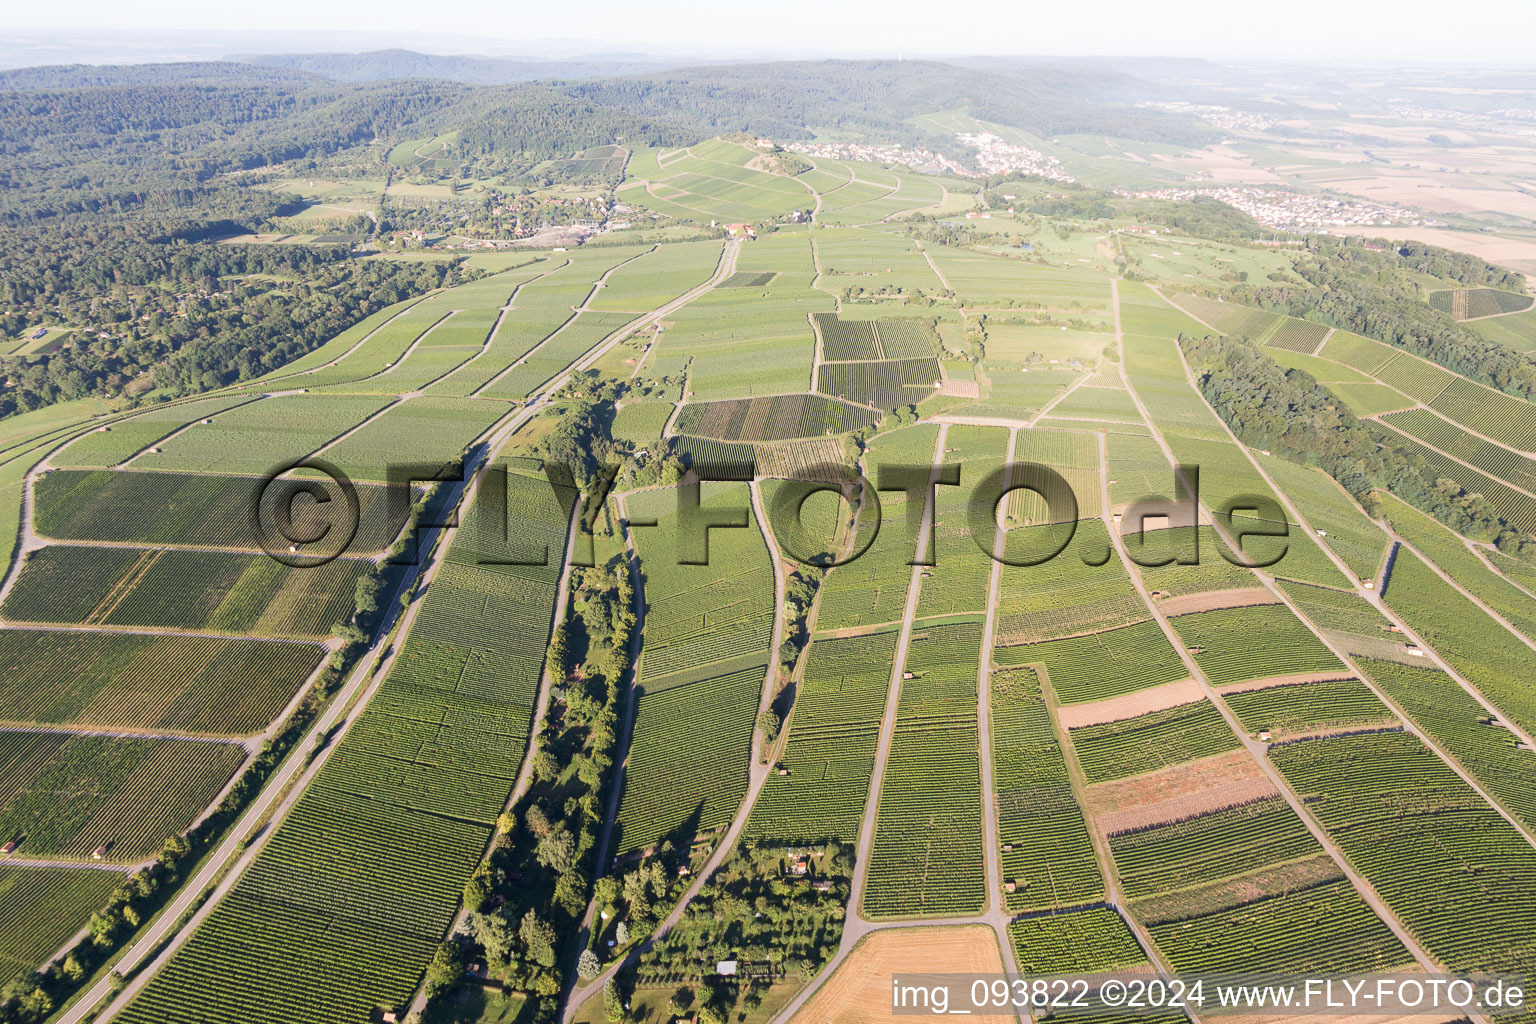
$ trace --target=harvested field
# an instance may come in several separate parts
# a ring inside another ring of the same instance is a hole
[[[1273,593],[1262,587],[1255,586],[1190,594],[1170,598],[1159,603],[1159,608],[1167,617],[1228,608],[1276,604],[1280,603]]]
[[[869,1024],[910,1020],[891,1012],[891,975],[898,972],[999,974],[1003,967],[994,931],[984,926],[934,928],[906,928],[878,931],[866,937],[793,1019],[794,1024]],[[1010,1015],[972,1016],[972,1020],[989,1024],[1014,1024],[1016,1018]]]
[[[1058,718],[1064,728],[1074,728],[1131,718],[1144,714],[1199,701],[1205,695],[1199,683],[1191,678],[1103,700],[1081,704],[1063,705],[1058,710]]]
[[[1251,680],[1219,687],[1217,692],[1224,695],[1266,689],[1295,684],[1324,682],[1356,678],[1349,672],[1317,672],[1315,673],[1302,673]]]
[[[1275,795],[1277,791],[1256,762],[1242,749],[1132,778],[1088,787],[1082,793],[1096,829],[1105,835],[1181,820]]]

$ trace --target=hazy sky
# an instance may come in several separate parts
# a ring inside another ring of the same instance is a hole
[[[773,0],[767,3],[704,3],[693,0],[586,0],[576,3],[518,0],[453,0],[447,3],[397,0],[262,0],[254,4],[195,0],[58,0],[48,3],[9,2],[0,13],[0,47],[50,29],[62,36],[106,35],[103,45],[146,48],[146,55],[178,46],[206,51],[356,49],[396,44],[434,51],[561,56],[598,50],[721,56],[778,55],[826,56],[1010,54],[1195,56],[1221,60],[1287,60],[1345,65],[1424,60],[1533,65],[1530,40],[1536,36],[1536,4],[1523,0],[1491,9],[1497,32],[1450,16],[1444,4],[1420,0],[1294,0],[1280,3],[1235,3],[1230,0],[1096,0],[1092,3],[982,0],[888,0],[852,3],[821,0]]]

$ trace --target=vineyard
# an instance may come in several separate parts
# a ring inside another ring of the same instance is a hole
[[[615,849],[624,852],[647,849],[669,839],[677,849],[687,849],[697,836],[728,824],[748,789],[749,750],[766,664],[744,658],[742,668],[706,678],[675,683],[664,687],[645,685],[636,706],[633,737],[627,757],[624,791],[615,832]]]
[[[635,522],[654,515],[659,527],[637,529],[636,545],[640,558],[646,614],[637,683],[640,687],[618,821],[617,851],[643,850],[666,836],[682,849],[696,835],[728,823],[746,791],[750,743],[770,652],[775,588],[766,545],[742,485],[721,484],[703,488],[701,506],[712,514],[736,519],[740,527],[708,530],[708,564],[679,564],[684,557],[699,557],[684,547],[675,493],[665,490],[632,497],[626,509]]]
[[[1269,732],[1277,743],[1287,738],[1319,731],[1396,727],[1398,723],[1391,711],[1357,679],[1343,679],[1268,687],[1223,694],[1223,699],[1250,733]]]
[[[914,512],[902,491],[880,492],[880,518],[878,523],[867,509],[861,514],[857,544],[875,530],[874,539],[858,559],[830,570],[822,587],[818,617],[818,628],[830,630],[898,621],[906,601],[916,549],[917,533],[908,523]],[[877,480],[881,465],[900,466],[929,464],[933,459],[937,429],[931,425],[919,425],[880,435],[869,444],[865,472],[870,479]]]
[[[1331,478],[1321,471],[1303,467],[1284,459],[1261,456],[1258,457],[1264,469],[1302,512],[1312,528],[1326,534],[1319,540],[1341,558],[1358,579],[1376,579],[1390,539]]]
[[[1287,318],[1253,307],[1233,302],[1224,302],[1193,295],[1179,295],[1177,301],[1178,305],[1224,334],[1244,336],[1257,341],[1270,335]]]
[[[1073,795],[1066,764],[1037,677],[1028,668],[995,672],[991,680],[991,737],[994,786],[1002,876],[1016,888],[1004,898],[1010,911],[1067,907],[1094,901],[1103,895],[1103,883],[1083,815]]]
[[[1327,341],[1320,354],[1323,358],[1333,360],[1373,376],[1376,370],[1399,355],[1400,351],[1387,344],[1346,331],[1335,332]]]
[[[977,725],[977,685],[981,623],[975,619],[931,625],[915,623],[905,671],[914,675],[902,683],[895,731],[883,777],[863,910],[870,917],[909,917],[975,913],[985,904],[985,875],[981,836],[980,770]]]
[[[1273,329],[1263,343],[1269,347],[1304,353],[1313,353],[1328,335],[1329,328],[1325,325],[1287,317]]]
[[[38,858],[90,858],[95,850],[104,846],[111,861],[134,862],[157,853],[165,840],[185,829],[243,763],[246,754],[240,746],[226,743],[75,736],[60,732],[0,732],[0,833],[7,841],[24,837],[19,853]]]
[[[1446,750],[1485,789],[1530,827],[1536,826],[1536,795],[1523,776],[1529,766],[1529,752],[1519,750],[1513,733],[1493,720],[1484,707],[1449,675],[1435,668],[1368,660],[1361,663],[1362,670],[1436,743]]]
[[[1147,957],[1123,919],[1112,908],[1096,907],[1068,913],[1022,917],[1010,923],[1008,931],[1013,943],[1015,957],[1021,974],[1045,975],[1124,970],[1147,964]]]
[[[1185,678],[1189,674],[1157,622],[1150,620],[1115,629],[1028,645],[996,648],[993,657],[1001,665],[1042,664],[1060,700],[1067,704],[1104,699]]]
[[[984,508],[976,507],[980,499],[976,485],[990,473],[1001,468],[1007,449],[1007,431],[1002,427],[952,426],[947,430],[942,458],[945,466],[958,466],[961,485],[935,487],[935,510],[931,536],[933,564],[923,572],[917,607],[918,617],[983,611],[987,604],[992,564],[989,531],[983,530],[979,538],[973,530],[973,520],[990,521]]]
[[[1402,636],[1392,632],[1390,620],[1357,593],[1283,581],[1280,585],[1287,596],[1325,639],[1351,657],[1362,657],[1408,664],[1423,664],[1422,658],[1408,652]]]
[[[513,365],[508,372],[496,378],[477,393],[487,398],[518,400],[525,398],[560,374],[589,351],[634,319],[630,313],[581,312],[577,314]]]
[[[429,478],[438,473],[508,410],[502,405],[470,399],[421,397],[398,403],[337,444],[324,450],[322,457],[337,464],[352,480],[387,481],[390,467],[422,467],[417,478]]]
[[[916,405],[932,395],[940,377],[938,363],[931,355],[923,358],[872,362],[824,362],[819,369],[818,388],[824,393],[878,409],[893,409],[908,405]]]
[[[1395,357],[1386,361],[1373,372],[1375,377],[1419,402],[1430,403],[1451,383],[1459,379],[1455,374],[1434,364],[1404,352],[1399,352]]]
[[[60,468],[95,467],[109,467],[117,465],[183,427],[217,416],[224,411],[252,400],[249,396],[228,396],[151,410],[82,434],[66,447],[50,456],[50,465]]]
[[[1420,440],[1449,455],[1467,462],[1491,476],[1525,490],[1536,490],[1536,461],[1509,449],[1474,436],[1462,428],[1423,409],[1413,409],[1391,414],[1382,418],[1387,424]]]
[[[997,607],[997,634],[999,643],[1034,642],[1126,625],[1148,617],[1147,611],[1118,554],[1111,547],[1106,525],[1099,518],[1079,521],[1070,544],[1056,556],[1034,566],[1005,565],[1001,571]],[[1043,525],[1008,531],[1004,552],[1008,557],[1020,560],[1037,560],[1061,544],[1066,527]]]
[[[1090,784],[1126,778],[1235,749],[1239,746],[1238,740],[1214,706],[1207,700],[1200,701],[1117,721],[1071,729],[1070,738],[1087,780]]]
[[[0,721],[10,722],[146,729],[158,728],[213,735],[249,735],[263,731],[324,657],[324,649],[315,644],[189,636],[31,630],[0,630]]]
[[[61,540],[100,540],[150,545],[169,544],[231,548],[259,548],[259,538],[253,536],[252,513],[264,482],[261,478],[180,473],[61,470],[42,475],[35,483],[34,527],[39,534]],[[359,525],[349,553],[380,551],[390,545],[404,523],[408,503],[388,501],[389,487],[358,484]],[[317,525],[306,516],[304,505],[294,505],[295,531],[314,531]],[[331,481],[319,481],[331,501],[343,500],[339,489]]]
[[[738,272],[732,274],[717,286],[723,288],[759,288],[768,285],[776,275],[774,272]]]
[[[134,459],[133,468],[141,470],[183,471],[230,474],[264,474],[302,459],[390,404],[387,398],[332,395],[283,395],[253,401],[211,418],[211,424],[195,420],[188,429]]]
[[[747,833],[763,842],[809,845],[829,840],[856,844],[864,810],[897,639],[894,630],[842,638],[821,638],[812,642],[795,699],[788,744],[778,764],[788,775],[771,774],[747,824]]]
[[[1323,850],[1292,808],[1282,798],[1275,796],[1174,822],[1113,834],[1108,838],[1126,897],[1133,899],[1192,887],[1250,873],[1266,866],[1316,856]]]
[[[628,402],[616,413],[612,427],[613,437],[631,442],[639,448],[660,441],[663,431],[675,407],[669,402]]]
[[[1135,532],[1124,538],[1128,555],[1140,566],[1141,578],[1148,589],[1167,598],[1219,591],[1233,591],[1259,588],[1261,584],[1251,571],[1232,562],[1232,552],[1213,527],[1198,526]]]
[[[1536,884],[1536,850],[1416,738],[1403,732],[1311,740],[1272,748],[1270,756],[1354,866],[1438,961],[1454,971],[1528,972],[1536,963],[1536,910],[1526,896]]]
[[[1533,301],[1531,296],[1489,288],[1445,289],[1430,292],[1426,300],[1430,306],[1459,320],[1465,320],[1516,312],[1529,309]]]
[[[1288,879],[1284,870],[1248,881],[1240,895],[1215,886],[1215,892],[1198,890],[1157,901],[1177,916],[1152,917],[1146,904],[1134,909],[1146,921],[1153,940],[1177,970],[1208,972],[1259,970],[1316,975],[1384,972],[1412,967],[1414,959],[1347,881],[1339,877],[1331,861],[1318,864],[1336,877],[1316,884]],[[1243,901],[1208,910],[1201,902],[1214,898],[1220,904],[1236,898]],[[1185,916],[1173,907],[1190,904]]]
[[[431,588],[395,666],[316,778],[231,893],[127,1008],[123,1020],[145,1022],[181,1016],[193,992],[208,1021],[231,1024],[274,1013],[327,1024],[356,1021],[359,1008],[405,1002],[459,905],[465,883],[480,860],[522,761],[534,695],[544,659],[569,516],[569,495],[555,495],[544,480],[508,475],[508,500],[522,512],[521,528],[534,545],[548,545],[551,564],[540,566],[478,565],[477,539],[487,535],[475,520],[496,515],[493,502],[477,501]],[[336,971],[338,963],[368,963],[366,971]]]
[[[1491,702],[1527,730],[1536,728],[1536,696],[1524,682],[1536,671],[1536,654],[1433,572],[1427,565],[1409,551],[1399,550],[1387,592],[1383,595],[1387,606]]]
[[[1528,637],[1536,639],[1536,599],[1518,587],[1502,574],[1488,566],[1464,542],[1462,536],[1389,494],[1382,497],[1389,522],[1395,531],[1467,591],[1490,607]]]
[[[869,321],[843,320],[835,313],[812,313],[811,318],[822,340],[823,358],[827,363],[853,360],[877,360],[883,358],[873,324]]]
[[[1343,664],[1285,605],[1273,604],[1223,609],[1174,617],[1170,622],[1214,686],[1301,673],[1345,671]]]
[[[1456,379],[1429,405],[1433,410],[1503,444],[1527,452],[1536,451],[1536,405],[1464,379]]]
[[[793,394],[753,399],[742,399],[686,404],[679,414],[675,426],[676,432],[729,441],[769,441],[840,434],[870,426],[878,420],[879,414],[872,410],[819,395]]]
[[[29,868],[9,865],[0,868],[0,984],[5,984],[34,970],[65,943],[105,902],[108,896],[121,882],[123,876],[113,872],[62,868]]]
[[[288,567],[265,555],[169,550],[52,545],[30,553],[0,612],[11,621],[197,629],[220,633],[322,639],[352,614],[356,582],[372,565],[362,560],[338,559],[316,566]]]

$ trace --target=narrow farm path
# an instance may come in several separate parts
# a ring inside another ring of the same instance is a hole
[[[78,996],[71,1007],[57,1016],[54,1024],[80,1024],[87,1019],[105,1024],[131,1000],[214,909],[304,792],[358,715],[349,713],[363,710],[382,684],[401,646],[391,642],[397,624],[400,637],[405,637],[422,603],[419,598],[401,614],[398,596],[427,588],[443,563],[444,529],[425,530],[420,549],[429,553],[404,576],[397,591],[384,606],[390,610],[375,639],[304,741],[300,741],[219,845],[150,926],[128,945],[117,963],[116,973],[138,972],[124,989],[113,996],[113,978],[109,975]],[[511,435],[542,412],[576,373],[590,366],[628,335],[629,324],[604,338],[551,382],[529,404],[488,428],[461,481],[453,482],[445,506],[463,508],[472,500],[490,460]],[[663,309],[674,308],[695,295],[691,292]],[[247,845],[246,838],[259,822],[260,833]],[[111,1001],[94,1017],[97,1008],[111,995]],[[196,913],[183,924],[183,919],[196,906]],[[722,257],[722,267],[733,260]]]
[[[917,241],[917,245],[931,269],[939,281],[946,291],[953,293],[953,289],[947,279],[934,260],[926,247],[921,241]]]
[[[1405,730],[1416,737],[1536,847],[1536,839],[1529,827],[1489,793],[1439,741],[1422,730],[1402,706],[1362,671],[1356,659],[1333,641],[1273,579],[1255,571],[1256,578],[1300,619],[1309,629],[1386,706],[1402,721]],[[1335,565],[1354,591],[1430,655],[1430,659],[1491,714],[1503,721],[1507,718],[1482,693],[1386,606],[1379,586],[1367,590],[1342,558],[1326,544],[1317,542],[1316,547]],[[1289,516],[1311,537],[1318,536],[1316,529],[1227,423],[1212,409],[1212,414],[1228,438],[1277,497]],[[1414,552],[1437,575],[1535,652],[1536,643],[1520,632],[1386,525],[1377,523],[1393,541]],[[1200,393],[1193,370],[1180,345],[1178,352],[1188,386]],[[1512,723],[1507,723],[1516,737],[1529,745],[1531,737]],[[1229,543],[1232,538],[1217,524],[1218,530]]]
[[[567,1024],[581,1007],[583,994],[597,992],[625,966],[635,963],[672,930],[718,868],[730,858],[757,800],[771,773],[770,765],[762,762],[763,738],[754,718],[752,738],[749,745],[749,785],[730,825],[707,860],[671,911],[645,940],[582,987],[567,991],[561,1020]],[[759,714],[769,707],[774,697],[779,670],[778,651],[783,641],[786,582],[783,557],[766,515],[758,481],[749,483],[754,514],[773,563],[775,586],[775,609],[769,658],[758,706]],[[621,787],[623,766],[621,761],[618,780],[610,799],[610,807],[599,849],[599,871],[606,860]],[[595,901],[590,905],[577,949],[584,950],[596,908]],[[624,735],[632,730],[634,693],[633,686],[625,717]]]
[[[1263,773],[1366,902],[1425,971],[1440,971],[1443,967],[1435,961],[1403,924],[1372,885],[1357,871],[1267,756],[1268,744],[1253,739],[1218,693],[1154,600],[1142,577],[1139,566],[1130,557],[1119,530],[1110,529],[1111,540],[1144,604],[1206,697],[1220,714]],[[1143,420],[1170,465],[1177,468],[1179,462],[1161,430],[1154,422],[1128,374],[1126,387]],[[1120,363],[1124,367],[1124,339],[1118,278],[1111,282],[1116,345],[1120,352]],[[1202,502],[1199,511],[1234,551],[1241,550]],[[1255,569],[1253,574],[1262,582],[1265,578]],[[1473,1014],[1476,1024],[1487,1024]]]
[[[540,681],[525,753],[511,791],[503,806],[503,813],[509,811],[522,798],[531,782],[533,761],[541,747],[542,733],[552,691],[547,659],[540,671]],[[557,628],[566,618],[569,601],[573,550],[587,494],[583,492],[574,500],[568,524],[554,611],[550,621]],[[408,1014],[419,1014],[425,1010],[427,1002],[425,975],[409,1006]],[[451,936],[462,929],[469,915],[468,907],[461,903],[446,933]],[[499,833],[494,830],[481,857],[482,863],[489,859]]]

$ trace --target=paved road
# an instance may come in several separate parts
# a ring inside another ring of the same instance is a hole
[[[394,596],[384,607],[391,609],[375,640],[305,739],[300,740],[197,874],[186,884],[155,920],[127,949],[115,968],[120,974],[134,969],[164,944],[164,948],[104,1010],[98,1021],[110,1020],[154,975],[228,892],[295,804],[360,715],[344,718],[356,697],[359,713],[381,684],[399,648],[390,649],[391,628],[399,614],[399,602]],[[98,980],[59,1020],[57,1024],[80,1024],[112,990],[112,978]],[[409,569],[396,594],[429,584],[443,561],[436,552],[424,564]],[[217,880],[217,885],[186,927],[180,927],[181,919]],[[418,598],[405,613],[401,626],[408,628],[422,604]],[[271,817],[259,837],[244,847],[246,837],[256,824]],[[341,728],[310,762],[305,758],[339,724]],[[466,486],[460,482],[450,494],[453,505],[462,497]],[[441,531],[431,531],[430,542],[436,542]],[[228,875],[218,878],[233,859]]]
[[[187,883],[150,926],[128,946],[117,967],[120,972],[130,971],[164,943],[163,951],[116,997],[97,1020],[105,1023],[157,972],[229,890],[334,751],[358,714],[343,722],[342,717],[356,699],[356,712],[360,713],[380,687],[401,645],[388,645],[399,602],[392,598],[386,606],[391,611],[374,642],[310,733],[307,743],[301,740],[195,877]],[[510,414],[492,428],[464,476],[470,483],[455,483],[447,498],[449,508],[469,502],[483,475],[480,471],[509,436],[548,406],[552,395],[623,340],[635,326],[667,313],[712,287],[734,263],[735,242],[727,243],[718,273],[706,284],[645,317],[640,317],[609,335],[552,382],[522,410]],[[110,976],[92,986],[56,1024],[80,1024],[111,991]],[[253,824],[267,820],[261,835],[248,846],[184,929],[178,923],[237,855]],[[408,572],[398,592],[427,587],[443,561],[441,551]],[[305,768],[305,754],[340,721],[342,728]],[[423,602],[418,597],[400,620],[402,641]],[[440,541],[441,530],[425,531],[420,548],[425,552]]]

